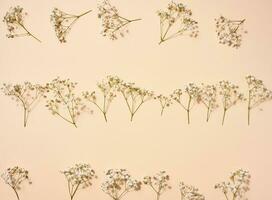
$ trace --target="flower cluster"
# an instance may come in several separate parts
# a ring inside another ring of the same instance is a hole
[[[171,94],[171,98],[181,106],[187,113],[187,121],[189,125],[190,123],[190,112],[196,103],[199,101],[200,89],[197,85],[193,83],[189,83],[188,86],[186,86],[184,93],[188,94],[187,95],[187,103],[185,104],[182,100],[183,93],[181,89],[177,89]]]
[[[153,99],[157,99],[160,103],[161,109],[161,115],[163,115],[163,113],[166,107],[168,107],[172,104],[172,100],[171,97],[165,96],[161,94],[157,96]]]
[[[238,48],[241,46],[242,38],[243,34],[248,32],[246,31],[245,31],[243,27],[245,22],[245,19],[241,20],[230,20],[223,16],[218,17],[220,18],[215,19],[216,23],[216,31],[219,41],[219,43],[227,45],[231,47]]]
[[[128,83],[122,82],[119,86],[118,90],[123,96],[125,100],[127,106],[129,110],[131,116],[130,118],[132,122],[134,116],[136,113],[144,103],[154,98],[154,92],[144,89],[140,88],[135,86],[135,83]]]
[[[26,127],[29,117],[29,116],[31,112],[43,97],[47,97],[45,95],[46,92],[45,88],[38,84],[33,84],[29,82],[25,82],[22,84],[14,84],[16,85],[8,84],[3,84],[3,86],[1,89],[5,95],[9,96],[18,103],[18,105],[22,106],[24,111],[23,120],[24,127]]]
[[[104,0],[101,5],[98,6],[99,13],[98,16],[102,21],[103,31],[101,32],[103,36],[108,37],[112,40],[116,40],[120,37],[124,37],[126,33],[129,33],[128,26],[131,22],[142,20],[140,19],[128,19],[119,15],[119,13],[118,9],[110,4],[109,0]]]
[[[79,15],[69,14],[64,12],[57,8],[54,8],[51,15],[51,21],[53,24],[55,31],[57,37],[60,42],[63,43],[67,42],[66,38],[71,29],[78,19],[92,11],[90,10]]]
[[[6,36],[9,38],[21,37],[26,36],[30,36],[37,40],[37,41],[42,42],[36,37],[25,27],[24,22],[25,18],[27,15],[27,14],[22,7],[18,6],[15,7],[11,7],[4,17],[3,21],[7,26],[8,33]]]
[[[26,169],[16,166],[12,168],[8,168],[1,176],[5,183],[11,187],[15,193],[18,200],[20,199],[19,197],[18,190],[20,190],[22,186],[23,183],[27,181],[29,184],[33,184],[32,183],[29,177],[29,173]]]
[[[144,177],[143,183],[146,185],[150,186],[152,189],[156,194],[156,199],[159,200],[160,196],[167,190],[172,188],[171,187],[169,184],[170,176],[165,172],[167,171],[160,171],[160,172],[151,177],[152,176],[148,176]]]
[[[222,96],[222,100],[223,108],[224,112],[223,113],[222,125],[224,124],[226,113],[229,109],[238,103],[244,101],[245,99],[244,95],[238,91],[240,87],[228,81],[220,81],[219,84],[219,95]]]
[[[92,182],[94,178],[96,178],[95,172],[91,167],[89,164],[76,164],[75,166],[71,167],[68,169],[61,172],[62,173],[63,173],[66,178],[68,182],[68,187],[69,193],[71,200],[73,199],[76,193],[79,189],[84,189],[88,187],[92,186]]]
[[[73,124],[76,128],[77,126],[76,122],[78,118],[81,114],[86,108],[85,104],[82,102],[82,98],[78,96],[76,96],[75,91],[76,86],[77,84],[76,82],[72,82],[68,79],[62,80],[59,77],[54,79],[51,83],[47,83],[46,85],[46,89],[50,92],[51,95],[47,101],[47,105],[46,106],[53,115],[56,115],[60,117],[69,123]]]
[[[106,173],[106,179],[102,184],[102,190],[107,194],[114,200],[119,200],[123,198],[127,193],[134,191],[139,191],[141,188],[141,182],[134,179],[131,176],[126,169],[109,169]]]
[[[246,76],[246,78],[248,86],[248,124],[250,124],[250,113],[252,109],[256,107],[265,102],[272,100],[272,91],[267,88],[264,84],[262,80],[260,80],[255,77],[251,75]]]
[[[230,199],[236,200],[241,199],[245,199],[245,195],[250,189],[249,184],[250,186],[250,180],[251,176],[248,171],[241,169],[238,170],[234,172],[230,174],[232,175],[229,177],[230,181],[224,182],[219,183],[215,185],[215,189],[218,189],[222,191],[227,200]]]
[[[95,91],[91,92],[87,92],[89,91],[83,93],[83,97],[88,101],[94,104],[102,113],[106,122],[107,122],[107,113],[109,109],[110,105],[116,96],[116,94],[118,87],[121,82],[121,81],[118,77],[114,76],[107,76],[107,79],[102,81],[102,82],[97,84],[98,88],[102,94],[103,100],[102,105],[99,105],[97,101],[97,95]]]
[[[190,9],[186,8],[186,6],[181,3],[176,3],[172,1],[173,2],[169,3],[166,11],[158,11],[158,15],[160,18],[160,40],[159,44],[160,44],[170,39],[187,34],[191,37],[195,38],[196,37],[197,37],[199,33],[198,28],[198,22],[192,19],[192,12]]]
[[[199,189],[195,187],[190,185],[186,185],[185,183],[181,182],[179,186],[179,188],[181,196],[181,200],[205,200],[205,199],[204,195],[203,195],[199,193]]]
[[[217,95],[218,97],[217,87],[214,85],[210,85],[202,84],[199,94],[199,98],[198,101],[200,101],[207,109],[206,121],[208,122],[210,118],[212,112],[219,107],[218,102]]]

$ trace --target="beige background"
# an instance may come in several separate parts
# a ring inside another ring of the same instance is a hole
[[[31,38],[6,39],[6,26],[0,22],[0,82],[20,83],[26,80],[44,83],[58,76],[80,82],[79,90],[94,90],[97,82],[109,74],[118,75],[127,81],[135,81],[140,86],[168,95],[174,88],[183,88],[186,83],[193,81],[197,83],[205,82],[212,83],[225,79],[238,83],[245,91],[246,87],[244,76],[251,73],[264,81],[268,87],[272,89],[271,74],[271,55],[272,45],[271,8],[272,4],[270,0],[196,0],[184,2],[193,10],[194,18],[200,22],[200,37],[196,39],[181,37],[158,46],[159,33],[158,18],[155,13],[159,9],[166,7],[168,0],[126,0],[112,1],[124,16],[132,18],[142,17],[142,21],[130,25],[130,33],[126,38],[113,42],[100,36],[101,24],[97,17],[96,1],[84,0],[51,0],[45,1],[23,0],[0,0],[0,16],[4,16],[9,7],[20,4],[30,13],[25,24],[44,42],[40,44]],[[92,189],[80,192],[76,199],[110,199],[99,189],[103,178],[103,171],[108,168],[126,168],[137,178],[153,174],[160,170],[167,170],[172,178],[171,182],[173,189],[165,194],[161,199],[180,199],[177,186],[179,180],[195,185],[206,195],[207,199],[215,200],[224,199],[221,193],[213,189],[214,184],[228,177],[229,172],[241,167],[249,170],[252,175],[252,189],[248,195],[251,200],[272,200],[271,188],[272,168],[271,154],[271,133],[272,127],[271,118],[272,106],[268,103],[262,106],[264,111],[254,110],[252,117],[252,124],[249,128],[246,123],[246,105],[242,104],[229,111],[224,128],[220,125],[221,109],[214,113],[210,123],[205,124],[205,110],[201,105],[192,111],[192,123],[189,127],[186,123],[186,113],[176,105],[167,110],[162,118],[159,114],[160,105],[156,102],[146,103],[136,116],[134,122],[130,123],[127,109],[122,98],[117,98],[112,105],[108,116],[109,122],[105,123],[101,114],[94,109],[94,115],[86,114],[82,116],[76,129],[60,119],[51,115],[41,104],[32,114],[27,128],[22,128],[22,111],[7,97],[0,95],[1,122],[0,141],[0,171],[16,164],[29,169],[34,184],[23,189],[20,193],[23,200],[69,199],[65,179],[58,171],[78,162],[89,162],[97,172],[99,177]],[[215,35],[214,18],[221,14],[233,18],[246,18],[246,29],[250,32],[245,37],[241,48],[237,50],[219,45]],[[49,15],[54,6],[72,13],[80,13],[91,8],[95,10],[77,22],[70,33],[67,44],[60,44],[57,40],[49,20]],[[128,194],[127,199],[155,199],[149,187],[140,192]],[[10,189],[0,180],[0,200],[11,200],[16,198]]]

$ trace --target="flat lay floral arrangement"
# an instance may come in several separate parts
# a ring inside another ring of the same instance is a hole
[[[156,12],[159,18],[160,33],[159,34],[159,45],[171,39],[174,39],[183,36],[188,36],[192,38],[197,38],[200,33],[199,26],[199,22],[194,20],[192,10],[182,3],[171,1],[168,5],[166,9],[162,9]],[[129,32],[129,26],[138,21],[143,21],[145,20],[138,17],[129,17],[123,16],[115,6],[111,4],[109,0],[104,0],[102,3],[98,4],[98,17],[102,23],[102,28],[101,35],[110,39],[111,40],[116,40],[126,36]],[[243,36],[248,31],[244,30],[245,19],[237,19],[233,20],[222,15],[215,19],[215,36],[217,36],[219,43],[235,48],[239,48],[242,44]],[[27,36],[31,37],[40,42],[42,41],[29,30],[27,25],[25,25],[25,19],[29,14],[20,6],[14,6],[16,7],[11,7],[4,17],[3,21],[7,27],[7,37],[11,38]],[[58,8],[54,8],[50,18],[57,37],[60,43],[66,43],[68,35],[72,30],[74,24],[82,17],[93,12],[94,10],[90,9],[79,14],[74,14],[68,13]]]
[[[108,76],[103,80],[97,84],[97,91],[87,91],[83,92],[77,91],[77,82],[74,82],[69,79],[62,79],[58,77],[50,82],[43,85],[34,83],[27,82],[20,84],[3,84],[2,90],[4,94],[10,97],[23,109],[23,124],[26,128],[29,116],[35,107],[40,103],[44,103],[52,115],[62,119],[76,127],[80,116],[84,112],[92,112],[90,105],[94,106],[96,110],[102,114],[106,123],[108,120],[108,112],[112,102],[118,95],[122,96],[129,112],[130,117],[130,121],[133,121],[135,114],[143,107],[146,102],[151,100],[159,102],[160,108],[160,114],[163,115],[165,109],[175,104],[179,105],[187,114],[187,123],[190,124],[191,120],[191,111],[197,105],[206,107],[206,122],[208,122],[214,111],[218,109],[222,109],[222,124],[223,126],[228,112],[236,105],[245,102],[247,105],[247,122],[250,126],[251,114],[252,110],[264,103],[272,100],[272,91],[266,87],[262,80],[258,79],[251,75],[245,77],[247,85],[247,91],[242,92],[239,86],[230,82],[225,80],[215,84],[203,84],[198,85],[190,82],[184,89],[175,89],[172,94],[168,95],[158,94],[152,91],[136,86],[135,83],[125,81],[116,76]]]
[[[174,189],[170,182],[170,175],[165,171],[160,171],[154,175],[150,176],[146,176],[140,180],[135,179],[126,169],[108,169],[105,173],[105,177],[100,189],[113,200],[129,199],[128,193],[141,191],[142,187],[150,187],[150,192],[154,192],[154,200],[158,200],[163,199],[163,194],[169,190]],[[71,200],[77,199],[76,194],[84,189],[91,188],[93,184],[98,177],[94,169],[88,164],[79,163],[60,172],[65,176],[67,183],[67,188],[70,199]],[[223,194],[226,200],[230,199],[235,200],[245,199],[247,193],[250,189],[250,183],[251,175],[247,170],[239,169],[230,174],[229,178],[225,181],[215,184],[214,188]],[[29,171],[18,166],[6,169],[6,171],[1,176],[4,181],[12,190],[15,194],[18,200],[20,200],[19,192],[25,183],[32,184],[31,177],[30,179]],[[181,200],[205,200],[205,196],[197,187],[180,182],[178,186]]]

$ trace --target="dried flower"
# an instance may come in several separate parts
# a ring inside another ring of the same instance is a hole
[[[132,122],[134,116],[136,113],[144,103],[154,98],[154,92],[144,89],[140,88],[135,86],[135,83],[124,83],[122,82],[119,86],[118,91],[120,91],[124,98],[126,102],[126,104],[129,110],[131,116],[130,118]]]
[[[216,30],[217,36],[219,40],[219,43],[227,45],[231,47],[238,48],[241,46],[242,38],[243,34],[248,32],[246,31],[245,31],[243,27],[245,22],[245,19],[241,20],[230,20],[223,16],[218,17],[220,18],[215,19],[216,23]]]
[[[199,193],[199,189],[193,186],[184,184],[182,181],[179,186],[179,188],[181,196],[181,200],[205,200],[205,199],[204,195],[203,195]]]
[[[72,26],[75,24],[78,19],[87,14],[91,12],[93,10],[89,10],[79,15],[69,14],[62,11],[57,8],[54,8],[53,12],[52,10],[51,21],[53,24],[56,34],[57,37],[60,42],[63,43],[67,42],[66,38],[68,34],[71,30]]]
[[[239,200],[246,199],[245,196],[246,192],[247,192],[251,189],[249,188],[250,182],[250,180],[251,176],[248,171],[241,169],[238,170],[234,172],[230,174],[232,175],[229,177],[230,181],[226,182],[222,182],[215,185],[215,189],[218,189],[222,191],[226,199],[227,200],[231,199],[234,200]]]
[[[166,107],[168,107],[172,104],[172,100],[171,97],[165,96],[161,94],[162,95],[159,95],[155,97],[154,98],[154,99],[158,99],[159,103],[160,101],[161,109],[161,116],[162,116],[164,111]]]
[[[256,107],[265,102],[272,100],[272,91],[268,89],[267,89],[262,80],[260,80],[255,77],[251,75],[246,76],[246,78],[248,86],[248,126],[250,123],[250,114],[252,109]]]
[[[160,171],[160,172],[151,177],[152,176],[148,176],[144,177],[143,183],[146,185],[150,186],[152,190],[156,193],[156,200],[159,200],[161,195],[167,190],[172,188],[171,187],[168,182],[169,182],[171,176],[167,175],[166,171]]]
[[[97,102],[97,96],[95,91],[91,92],[85,92],[83,93],[83,97],[88,101],[94,104],[102,113],[106,122],[107,122],[107,113],[109,109],[110,105],[115,97],[116,97],[116,93],[118,88],[118,86],[121,82],[121,81],[118,77],[114,76],[107,76],[107,79],[102,81],[102,82],[97,84],[98,87],[103,97],[103,101],[102,105],[99,105]]]
[[[120,37],[124,37],[126,33],[130,32],[128,31],[128,25],[132,22],[138,21],[142,19],[128,19],[119,15],[119,12],[116,7],[111,5],[109,1],[110,0],[104,0],[101,5],[98,5],[99,15],[98,13],[98,18],[101,18],[102,21],[103,31],[101,32],[103,36],[108,37],[112,40],[117,40],[119,36]]]
[[[22,7],[18,6],[15,7],[11,7],[4,17],[3,21],[7,26],[8,33],[6,36],[9,38],[21,37],[26,36],[30,36],[37,40],[37,41],[42,42],[35,36],[25,27],[24,22],[25,18],[27,15],[26,11],[25,13]]]
[[[224,109],[223,114],[222,125],[224,124],[226,113],[229,109],[238,103],[244,101],[245,99],[243,94],[238,91],[239,90],[239,86],[235,85],[228,81],[220,81],[219,84],[219,95],[223,96],[222,97],[223,111]]]
[[[134,191],[139,191],[141,188],[141,182],[134,179],[131,176],[126,169],[109,169],[106,173],[106,179],[102,184],[102,190],[107,194],[114,200],[120,200],[128,193]]]
[[[182,98],[183,93],[181,89],[177,89],[171,94],[171,98],[181,106],[187,113],[187,120],[189,125],[190,123],[190,112],[196,103],[198,102],[200,93],[200,88],[193,83],[189,83],[187,87],[186,85],[185,92],[188,96],[187,100],[187,104],[184,104]]]
[[[202,84],[200,91],[199,98],[198,100],[204,105],[207,109],[206,121],[208,122],[210,118],[212,112],[219,107],[218,103],[217,102],[217,87],[214,85],[208,85]]]
[[[24,127],[26,127],[29,117],[29,116],[31,112],[44,96],[45,98],[45,88],[38,84],[33,84],[29,82],[25,82],[22,84],[14,84],[16,85],[8,84],[3,84],[3,86],[1,89],[5,95],[9,96],[18,103],[18,105],[22,106],[24,111],[23,121]]]
[[[176,3],[173,1],[169,3],[166,11],[158,11],[158,15],[160,18],[160,40],[159,44],[160,44],[170,39],[187,34],[191,37],[195,38],[197,37],[199,33],[198,28],[198,22],[192,19],[192,12],[190,9],[186,8],[186,6],[181,3]]]
[[[68,187],[70,198],[72,200],[74,200],[73,199],[75,195],[78,190],[87,188],[92,186],[92,182],[94,178],[97,178],[94,171],[89,164],[74,164],[76,165],[65,170],[60,173],[63,173],[68,182]]]
[[[17,199],[17,200],[21,200],[20,199],[18,192],[22,188],[22,184],[27,181],[29,184],[33,184],[32,183],[29,177],[29,172],[21,167],[16,166],[12,168],[8,168],[1,176],[2,178],[5,182],[7,184],[12,188],[16,195]]]
[[[51,97],[47,100],[47,104],[46,106],[52,114],[61,117],[61,118],[77,127],[76,121],[81,114],[86,108],[85,104],[82,101],[81,97],[75,95],[75,88],[77,84],[76,82],[72,82],[68,79],[62,80],[58,77],[51,82],[46,85],[47,90],[51,93]]]

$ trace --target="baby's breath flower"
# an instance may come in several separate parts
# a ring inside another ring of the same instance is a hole
[[[125,100],[131,116],[130,118],[132,122],[134,116],[136,113],[144,103],[154,98],[154,92],[144,89],[140,88],[135,86],[135,83],[126,83],[122,82],[119,86],[118,90],[123,96]]]
[[[170,39],[187,34],[191,37],[195,38],[197,37],[199,33],[198,28],[198,22],[192,19],[192,12],[190,9],[186,8],[186,6],[181,3],[176,3],[173,1],[169,3],[166,11],[158,11],[158,15],[160,18],[160,40],[159,44],[160,44]]]
[[[8,84],[3,84],[3,86],[1,89],[5,95],[9,96],[14,100],[16,101],[18,105],[22,106],[24,111],[23,121],[24,127],[26,127],[29,117],[29,116],[31,112],[40,101],[43,97],[46,97],[45,94],[46,91],[44,87],[38,84],[33,84],[29,82],[25,82],[22,84],[14,84],[16,85]]]
[[[87,188],[92,186],[92,182],[94,178],[96,178],[95,172],[91,167],[89,164],[83,164],[79,163],[81,164],[74,164],[76,165],[65,170],[60,173],[63,173],[68,182],[68,187],[70,198],[72,200],[73,200],[75,195],[78,190]]]
[[[141,188],[141,182],[134,179],[131,176],[126,169],[109,169],[106,173],[106,178],[104,182],[102,184],[102,190],[107,194],[114,200],[119,200],[123,198],[127,193],[134,191],[139,191]]]
[[[71,82],[70,79],[66,79],[62,80],[58,77],[59,78],[55,78],[52,82],[48,83],[47,82],[46,88],[51,94],[52,95],[48,98],[46,108],[47,106],[50,112],[54,115],[61,117],[61,118],[77,127],[76,123],[78,118],[81,114],[86,108],[86,106],[82,101],[81,97],[77,96],[76,97],[75,90],[77,83],[75,82]]]
[[[27,181],[29,184],[33,184],[32,183],[29,177],[29,173],[26,169],[16,166],[12,168],[8,168],[1,176],[5,183],[11,187],[15,193],[18,200],[20,200],[20,198],[18,192],[22,188],[22,184]]]
[[[227,45],[231,47],[238,48],[241,46],[242,38],[243,34],[247,33],[247,31],[245,31],[243,27],[245,22],[245,19],[241,20],[230,20],[223,16],[218,17],[220,18],[215,19],[216,23],[216,31],[219,42],[221,44]]]
[[[91,12],[93,10],[88,10],[88,11],[83,13],[79,15],[69,14],[64,12],[57,8],[54,8],[51,15],[51,21],[53,24],[56,34],[57,37],[60,42],[63,43],[67,42],[66,38],[68,34],[71,30],[73,25],[75,24],[78,19],[87,14]]]
[[[188,98],[187,99],[187,104],[184,104],[182,98],[183,93],[181,89],[177,89],[171,94],[171,98],[181,106],[187,113],[187,120],[189,125],[190,123],[190,112],[196,103],[198,103],[200,93],[200,89],[197,85],[193,83],[189,83],[187,87],[186,85],[185,92],[186,93]]]
[[[181,196],[181,200],[205,200],[205,199],[204,195],[203,195],[199,193],[199,189],[193,186],[184,184],[182,181],[179,186],[179,188]]]
[[[112,40],[116,40],[120,37],[124,37],[126,33],[130,32],[128,31],[128,25],[132,22],[138,21],[142,19],[128,19],[124,17],[120,16],[119,12],[116,7],[111,5],[109,1],[110,0],[104,0],[101,5],[98,6],[99,13],[97,18],[101,18],[102,21],[103,31],[101,32],[103,36],[108,37]]]
[[[245,101],[244,95],[237,90],[239,90],[239,86],[235,85],[228,81],[220,81],[219,84],[219,95],[222,96],[223,112],[222,126],[224,123],[226,114],[227,110],[228,110],[235,105],[240,102]]]
[[[217,189],[221,190],[227,200],[231,199],[233,200],[237,200],[248,199],[245,197],[246,191],[247,193],[250,189],[249,184],[250,186],[250,180],[251,176],[248,171],[241,169],[231,173],[230,178],[229,176],[230,181],[224,182],[219,183],[215,185],[215,189]]]
[[[212,112],[219,107],[217,100],[217,87],[214,85],[210,85],[202,84],[200,91],[199,98],[198,100],[207,108],[207,112],[206,121],[208,122],[210,118]]]
[[[250,124],[250,114],[252,109],[256,107],[265,102],[272,100],[272,91],[267,88],[266,87],[263,82],[263,81],[258,79],[255,77],[251,75],[246,76],[246,78],[248,86],[248,124]]]
[[[22,7],[18,6],[14,6],[16,7],[11,7],[4,17],[3,21],[7,26],[8,33],[6,36],[9,38],[21,37],[26,36],[30,36],[37,40],[37,41],[42,42],[36,37],[25,27],[24,22],[25,18],[27,15],[27,14]]]
[[[172,100],[171,97],[165,96],[161,94],[162,95],[159,95],[155,97],[154,98],[154,99],[158,99],[159,103],[160,101],[161,109],[161,116],[162,116],[164,111],[166,107],[168,107],[172,104]]]
[[[121,82],[121,81],[118,77],[114,76],[107,76],[107,79],[102,81],[102,82],[97,84],[98,88],[102,94],[103,98],[103,102],[102,105],[99,105],[97,101],[97,95],[95,91],[91,92],[87,92],[89,91],[83,93],[83,97],[88,101],[94,104],[102,113],[106,122],[107,122],[107,113],[109,109],[110,105],[116,96],[116,91],[117,93],[118,86]]]
[[[169,184],[170,176],[165,172],[167,171],[160,171],[160,172],[156,174],[153,176],[148,176],[144,177],[143,183],[148,186],[150,186],[152,190],[156,193],[156,199],[159,200],[161,195],[167,190],[172,188],[171,187]]]

